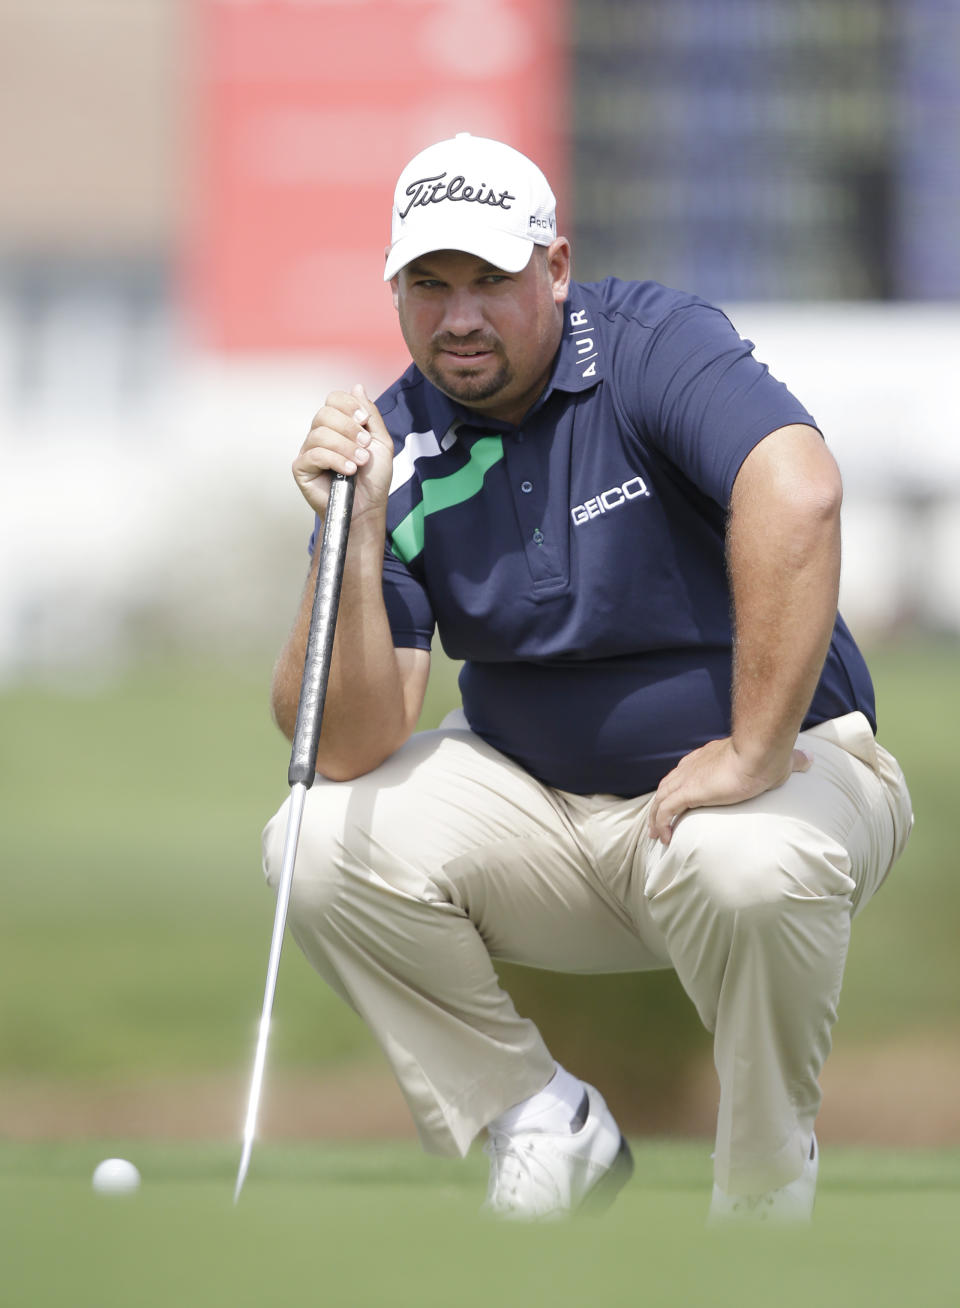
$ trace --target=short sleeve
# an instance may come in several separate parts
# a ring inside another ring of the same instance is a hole
[[[756,444],[778,428],[797,423],[817,427],[814,419],[794,395],[753,356],[753,342],[742,339],[724,313],[702,302],[675,309],[653,333],[637,362],[634,415],[639,413],[641,436],[674,463],[698,488],[722,505],[727,505],[740,465]],[[629,359],[623,358],[620,367],[630,369]]]
[[[435,626],[435,617],[425,588],[407,565],[397,558],[387,541],[384,554],[383,591],[385,606],[395,646],[430,650]],[[320,528],[319,519],[315,519],[314,529],[308,543],[308,550],[312,558]]]
[[[435,624],[435,617],[425,587],[408,566],[393,553],[388,542],[384,556],[383,585],[384,601],[395,646],[430,650]]]

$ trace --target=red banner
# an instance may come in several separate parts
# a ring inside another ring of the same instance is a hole
[[[566,6],[546,0],[206,0],[193,0],[191,159],[184,269],[192,322],[203,346],[223,351],[335,351],[399,363],[405,357],[388,290],[381,278],[383,250],[389,240],[391,195],[400,170],[414,152],[460,130],[504,140],[533,157],[549,176],[560,201],[561,231],[566,183]]]

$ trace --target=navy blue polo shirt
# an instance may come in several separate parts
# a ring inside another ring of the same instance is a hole
[[[473,731],[550,785],[578,793],[646,794],[689,750],[729,733],[732,635],[724,550],[725,515],[735,477],[746,455],[765,435],[789,423],[816,425],[808,412],[753,354],[721,311],[694,297],[657,284],[609,281],[573,285],[565,307],[563,336],[547,388],[520,426],[484,418],[444,396],[413,366],[376,402],[396,443],[384,573],[384,598],[396,645],[429,649],[435,626],[446,654],[465,663],[459,680],[464,710]],[[805,726],[860,708],[875,726],[872,687],[865,663],[840,617]]]

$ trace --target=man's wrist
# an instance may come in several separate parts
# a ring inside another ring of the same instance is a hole
[[[362,576],[375,575],[378,579],[382,576],[384,550],[386,535],[386,514],[373,510],[352,521],[347,545],[346,568],[351,572]]]
[[[731,733],[731,743],[735,753],[746,770],[751,774],[762,775],[780,771],[788,766],[796,743],[797,731],[793,725],[774,734],[767,730],[751,729],[738,724]]]

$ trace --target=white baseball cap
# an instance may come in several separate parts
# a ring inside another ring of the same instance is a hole
[[[396,186],[392,217],[391,245],[384,270],[384,281],[389,281],[409,262],[430,251],[453,249],[469,252],[508,272],[519,272],[528,264],[534,245],[549,245],[556,237],[555,197],[543,173],[529,158],[506,144],[464,132],[419,152],[405,167]]]

